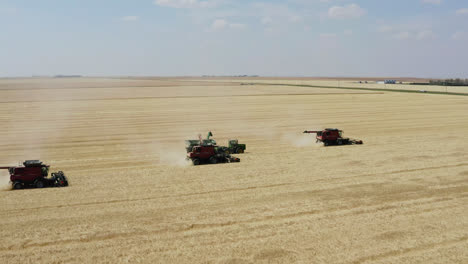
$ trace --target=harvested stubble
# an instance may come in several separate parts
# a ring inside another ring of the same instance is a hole
[[[70,179],[69,188],[14,191],[0,191],[1,238],[0,257],[3,263],[88,263],[93,262],[208,263],[358,263],[362,262],[403,263],[466,263],[468,256],[468,166],[467,157],[468,97],[397,93],[382,93],[297,87],[214,84],[166,79],[138,80],[95,79],[65,80],[43,79],[39,81],[16,80],[15,85],[0,82],[0,117],[3,127],[0,133],[0,163],[14,164],[23,159],[40,158],[53,165],[55,170],[64,170]],[[218,142],[225,143],[230,138],[238,138],[248,145],[248,152],[240,156],[241,163],[194,167],[178,162],[184,154],[183,140],[212,130]],[[339,126],[347,136],[363,139],[365,145],[324,148],[302,139],[302,130]]]

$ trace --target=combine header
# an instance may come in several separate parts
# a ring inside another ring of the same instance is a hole
[[[335,128],[327,128],[322,131],[305,131],[302,133],[313,134],[317,134],[316,136],[317,142],[323,142],[324,146],[337,145],[346,145],[363,144],[363,141],[354,139],[346,138],[342,137],[343,133],[343,131]]]
[[[38,160],[28,160],[23,163],[23,166],[7,167],[0,167],[0,169],[8,169],[10,176],[10,180],[12,184],[13,189],[21,189],[29,187],[41,188],[48,187],[63,187],[68,186],[68,181],[66,177],[62,171],[51,173],[51,177],[48,177],[49,167],[51,166],[44,164]]]

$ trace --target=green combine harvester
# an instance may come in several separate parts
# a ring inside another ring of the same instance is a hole
[[[191,152],[194,146],[217,146],[217,144],[215,140],[211,138],[213,135],[211,131],[209,131],[205,139],[202,139],[200,134],[198,140],[185,140],[185,146],[187,153]],[[220,149],[229,154],[233,154],[244,153],[246,149],[246,144],[239,144],[238,139],[233,139],[235,140],[229,140],[228,145],[228,147],[217,147]]]

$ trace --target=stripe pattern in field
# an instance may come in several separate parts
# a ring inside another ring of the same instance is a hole
[[[7,263],[87,263],[91,262],[202,263],[466,263],[468,259],[468,172],[466,132],[468,128],[468,98],[461,96],[355,91],[283,86],[221,84],[209,85],[167,78],[150,80],[87,79],[79,80],[44,80],[39,84],[30,80],[14,80],[18,89],[0,79],[0,119],[4,129],[0,131],[0,165],[16,164],[19,160],[39,158],[53,165],[51,170],[64,170],[72,184],[69,188],[14,191],[1,191],[0,259]],[[183,141],[211,130],[218,142],[225,145],[228,139],[237,138],[247,145],[247,153],[242,154],[240,163],[211,165],[195,167],[185,164]],[[365,145],[325,148],[316,144],[313,136],[301,134],[304,130],[339,126],[347,136],[364,140]],[[1,184],[7,176],[0,174]]]

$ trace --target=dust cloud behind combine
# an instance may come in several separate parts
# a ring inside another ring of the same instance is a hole
[[[296,134],[291,133],[287,134],[283,134],[282,139],[285,142],[290,144],[295,147],[311,147],[313,146],[318,147],[322,145],[322,144],[316,142],[316,140],[315,135],[311,135],[307,134],[306,135],[302,134],[298,135]]]
[[[152,149],[149,151],[156,151],[156,154],[159,158],[159,164],[163,165],[178,166],[182,167],[191,165],[191,163],[186,160],[186,153],[185,149],[181,144],[180,142],[184,142],[183,138],[178,144],[174,143],[170,144],[160,143],[154,143],[149,146]]]
[[[0,190],[4,191],[7,190],[11,190],[11,184],[9,182],[9,176],[10,176],[7,170],[0,170]]]
[[[461,96],[419,94],[262,85],[240,85],[241,79],[222,79],[158,78],[136,79],[81,78],[77,79],[24,79],[0,80],[0,118],[5,126],[0,132],[0,165],[16,165],[21,160],[39,158],[52,165],[51,171],[63,170],[71,182],[69,187],[0,192],[0,237],[0,259],[6,263],[42,262],[87,263],[94,262],[201,263],[466,263],[468,259],[468,183],[467,142],[462,131],[468,131],[468,98]],[[184,140],[204,136],[211,130],[219,145],[226,145],[229,139],[236,138],[247,145],[247,153],[240,155],[241,163],[198,166],[186,166]],[[301,132],[335,126],[344,130],[345,136],[364,140],[363,146],[324,147],[315,143],[315,135]],[[0,181],[8,180],[7,174],[0,174]],[[266,80],[261,81],[281,83],[280,79]]]

